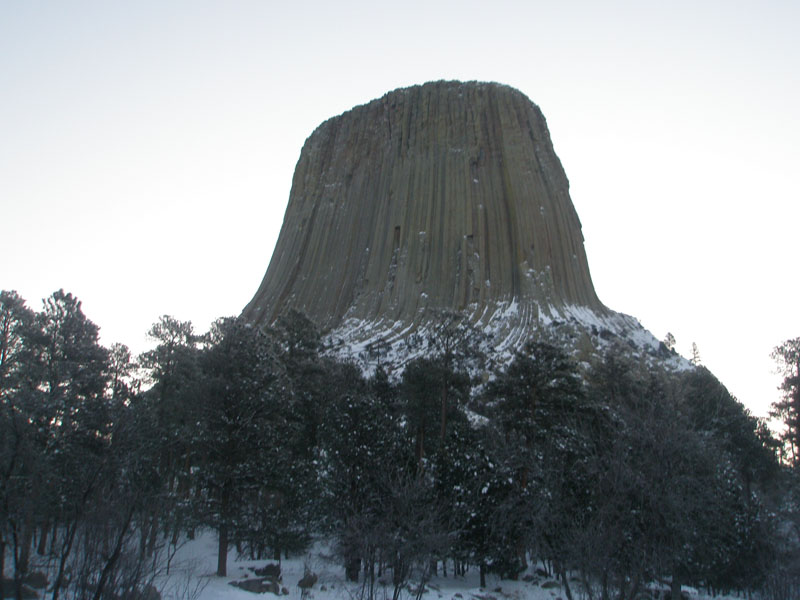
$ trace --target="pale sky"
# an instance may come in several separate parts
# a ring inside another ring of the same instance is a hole
[[[438,79],[485,80],[513,85],[541,107],[571,184],[571,196],[581,219],[593,281],[601,300],[611,308],[635,316],[660,339],[672,331],[684,356],[696,341],[704,362],[753,413],[763,416],[778,395],[770,350],[783,340],[800,335],[800,277],[797,273],[800,175],[800,3],[795,0],[634,2],[505,1],[401,2],[154,1],[0,0],[0,289],[15,289],[38,311],[43,297],[62,287],[81,298],[86,315],[100,326],[103,344],[123,342],[137,352],[147,348],[146,332],[162,313],[191,321],[203,332],[215,317],[238,314],[255,292],[268,265],[288,199],[292,175],[303,142],[322,121],[397,88]]]

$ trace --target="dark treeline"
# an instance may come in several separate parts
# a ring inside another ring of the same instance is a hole
[[[167,568],[179,542],[202,528],[212,528],[219,538],[218,575],[226,575],[229,546],[248,557],[276,559],[307,550],[315,535],[334,540],[346,574],[372,598],[378,586],[389,585],[396,600],[415,582],[418,591],[434,573],[457,577],[476,568],[484,586],[487,573],[515,579],[534,561],[560,580],[567,597],[635,599],[653,582],[671,582],[673,598],[683,583],[717,591],[742,590],[778,600],[797,596],[799,522],[795,460],[784,460],[766,424],[750,415],[704,367],[667,373],[625,348],[610,346],[590,363],[576,364],[560,346],[530,341],[502,369],[486,366],[479,333],[451,314],[428,334],[426,354],[409,362],[397,380],[379,366],[369,378],[355,365],[326,357],[319,333],[303,315],[290,313],[264,332],[237,318],[221,318],[202,336],[190,324],[165,315],[148,332],[155,347],[136,358],[124,346],[101,347],[96,327],[72,295],[58,291],[35,313],[15,292],[1,292],[0,303],[0,555],[19,598],[34,562],[47,565],[52,598],[139,598]]]

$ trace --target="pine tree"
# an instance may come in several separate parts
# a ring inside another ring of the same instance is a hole
[[[674,352],[676,343],[676,340],[674,336],[671,332],[668,332],[664,338],[663,343],[666,348],[670,352]]]
[[[447,434],[448,417],[452,403],[466,400],[464,393],[468,394],[469,378],[469,372],[482,366],[485,361],[485,335],[471,324],[463,314],[445,311],[438,315],[427,337],[427,357],[438,365],[439,382],[438,389],[440,398],[439,441],[443,444]],[[450,397],[455,390],[456,397]]]
[[[692,429],[705,437],[712,438],[740,474],[749,492],[752,483],[764,485],[777,474],[778,467],[774,452],[777,442],[772,436],[765,422],[752,415],[706,367],[700,367],[681,374],[681,411],[688,419]]]
[[[201,388],[199,395],[200,405],[200,430],[197,434],[196,443],[201,455],[196,468],[196,478],[203,495],[201,521],[215,528],[219,534],[218,575],[226,576],[228,543],[231,539],[252,540],[252,520],[248,519],[250,504],[260,501],[274,504],[277,510],[285,487],[291,485],[285,473],[277,472],[287,448],[283,441],[286,432],[286,408],[280,397],[281,371],[274,348],[266,336],[240,318],[226,318],[214,322],[206,346],[200,358]]]
[[[108,351],[98,343],[99,328],[83,314],[81,304],[73,295],[60,290],[45,299],[43,310],[35,317],[42,336],[38,348],[43,371],[40,387],[42,398],[40,409],[32,418],[43,435],[38,441],[44,458],[44,467],[36,494],[48,500],[45,515],[58,523],[62,532],[58,549],[58,570],[54,586],[53,599],[57,600],[68,560],[82,521],[88,513],[106,475],[111,444],[112,422],[106,395],[108,380]]]
[[[320,334],[314,323],[301,312],[293,309],[280,316],[273,326],[265,332],[273,341],[276,346],[278,359],[286,375],[286,393],[290,399],[297,425],[302,429],[302,436],[296,440],[299,445],[295,450],[304,451],[309,459],[318,443],[318,433],[322,417],[325,412],[327,380],[331,362],[321,357],[322,344]]]
[[[126,345],[117,343],[112,345],[109,351],[109,393],[111,402],[116,405],[124,404],[130,401],[131,397],[137,393],[141,384],[135,376],[138,366],[134,361],[130,351]]]
[[[694,341],[692,344],[692,356],[690,360],[691,364],[695,366],[700,366],[702,363],[702,361],[697,344]]]
[[[26,305],[25,301],[15,291],[1,291],[0,296],[0,573],[4,572],[7,545],[11,545],[15,559],[20,556],[19,532],[25,521],[31,522],[34,505],[31,488],[27,484],[41,466],[40,460],[41,456],[34,443],[37,437],[30,415],[40,401],[39,380],[41,365],[33,348],[34,340],[38,339],[34,313]],[[14,560],[16,593],[20,593],[24,568],[19,560]]]
[[[584,444],[580,436],[579,416],[583,414],[584,394],[576,366],[563,350],[547,343],[529,342],[515,357],[511,364],[489,385],[488,394],[498,426],[510,446],[517,444],[516,452],[508,454],[515,463],[519,501],[529,508],[522,514],[536,515],[534,498],[547,498],[553,516],[564,515],[565,519],[548,519],[547,514],[540,514],[538,523],[529,522],[528,532],[536,529],[547,532],[540,539],[544,540],[550,557],[557,561],[562,572],[566,567],[564,554],[559,536],[573,513],[569,496],[580,494],[576,480],[579,475],[577,460],[584,451]],[[509,556],[516,556],[521,566],[525,566],[525,546],[521,545],[509,551]]]
[[[323,496],[326,500],[320,508],[333,521],[331,525],[340,546],[348,579],[357,580],[362,559],[372,577],[379,548],[386,543],[386,529],[391,524],[383,522],[390,499],[394,483],[404,480],[404,476],[412,470],[413,463],[403,431],[389,404],[377,395],[373,382],[365,381],[357,367],[349,364],[338,364],[329,375],[329,401],[320,431],[323,481]]]
[[[778,372],[784,377],[780,387],[782,395],[781,400],[772,403],[770,417],[779,419],[784,425],[785,429],[781,435],[788,457],[788,461],[794,468],[800,464],[800,338],[794,338],[784,342],[773,350],[771,356],[777,363]]]
[[[407,364],[403,373],[399,391],[403,412],[408,422],[409,430],[413,440],[418,471],[422,473],[426,459],[442,446],[442,426],[451,420],[464,418],[458,407],[468,399],[470,391],[470,381],[466,371],[455,372],[443,361],[437,358],[422,357],[414,359]]]
[[[158,453],[158,477],[163,486],[163,494],[160,502],[151,505],[147,524],[142,526],[143,536],[149,540],[147,552],[152,553],[159,527],[173,527],[175,532],[182,527],[192,528],[191,517],[187,502],[192,486],[191,466],[196,459],[193,455],[198,418],[199,344],[200,336],[196,335],[191,321],[182,321],[170,315],[163,315],[151,327],[146,336],[157,345],[140,355],[138,361],[151,387],[141,396],[141,408],[152,421],[151,431],[153,438],[150,443]]]
[[[474,429],[468,426],[453,427],[447,438],[443,450],[435,456],[433,476],[437,497],[445,510],[448,529],[452,534],[450,553],[457,560],[464,564],[470,563],[479,566],[480,585],[485,588],[487,572],[492,571],[503,577],[515,578],[523,568],[518,555],[519,544],[530,529],[528,525],[536,512],[533,504],[528,496],[530,490],[521,489],[518,466],[520,449],[503,444],[501,435],[491,426]]]
[[[21,385],[31,375],[24,372],[32,357],[30,353],[30,339],[33,332],[31,328],[34,320],[34,313],[26,306],[26,302],[14,291],[1,291],[0,296],[0,400],[5,398]]]
[[[582,395],[581,382],[575,365],[561,349],[547,343],[529,342],[516,356],[507,369],[498,375],[489,388],[489,395],[496,404],[497,415],[503,428],[508,431],[515,431],[529,448],[534,446],[538,435],[546,435],[549,430],[563,415],[574,411]]]

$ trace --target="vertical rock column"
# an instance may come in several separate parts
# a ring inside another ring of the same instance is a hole
[[[600,313],[607,311],[594,292],[583,244],[580,223],[569,196],[567,178],[553,149],[545,120],[539,109],[521,93],[507,86],[484,83],[437,82],[394,91],[321,124],[305,142],[296,168],[284,221],[267,273],[243,315],[259,324],[268,324],[289,307],[301,310],[324,328],[336,327],[345,319],[414,321],[430,309],[466,310],[478,315],[500,302],[515,301],[534,310],[545,305],[578,305]]]

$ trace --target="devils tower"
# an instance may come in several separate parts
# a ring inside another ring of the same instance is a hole
[[[568,180],[552,145],[544,115],[524,94],[510,87],[492,83],[437,82],[396,90],[323,123],[307,138],[297,164],[283,224],[268,270],[256,294],[244,310],[244,316],[259,325],[268,325],[289,308],[305,312],[324,332],[335,332],[352,341],[397,336],[415,329],[439,309],[464,312],[473,322],[500,332],[506,343],[526,337],[536,327],[554,320],[569,320],[620,333],[636,326],[631,318],[611,312],[597,298],[590,275],[579,218],[570,199]]]

